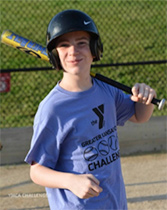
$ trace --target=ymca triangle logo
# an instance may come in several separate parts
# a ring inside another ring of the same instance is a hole
[[[99,105],[99,106],[92,109],[97,116],[98,116],[99,120],[99,129],[103,128],[104,124],[104,104],[103,104]]]

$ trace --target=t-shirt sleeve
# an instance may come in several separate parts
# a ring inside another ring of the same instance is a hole
[[[54,135],[52,131],[48,128],[47,127],[45,123],[41,123],[34,125],[34,130],[30,149],[25,159],[25,163],[26,161],[29,165],[30,164],[34,161],[40,164],[41,165],[51,168],[54,168],[57,162],[58,157],[59,153],[58,146],[55,135]]]
[[[130,99],[130,95],[126,94],[120,90],[117,89],[116,100],[115,99],[116,111],[117,121],[117,125],[122,126],[124,125],[126,121],[130,119],[134,114],[135,112],[135,103]]]

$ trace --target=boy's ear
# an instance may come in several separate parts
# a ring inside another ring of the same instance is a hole
[[[63,69],[62,68],[59,57],[58,53],[56,49],[54,49],[50,52],[49,53],[50,63],[52,64],[55,69],[59,70]]]
[[[100,60],[101,56],[102,58],[103,46],[99,37],[97,39],[93,38],[90,40],[90,49],[93,57],[93,61],[97,61]]]
[[[93,55],[92,56],[94,60],[95,58],[97,57]]]

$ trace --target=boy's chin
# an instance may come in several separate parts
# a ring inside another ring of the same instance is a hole
[[[79,75],[85,73],[86,73],[84,69],[77,67],[73,67],[69,69],[65,69],[64,72],[74,75]]]

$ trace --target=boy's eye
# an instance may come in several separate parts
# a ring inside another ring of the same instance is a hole
[[[82,41],[77,44],[81,46],[87,45],[89,44],[89,43],[85,41]]]
[[[68,47],[69,45],[69,43],[65,42],[59,42],[57,45],[57,47],[61,48],[62,47]]]
[[[66,43],[61,43],[57,46],[60,47],[67,47],[70,46]]]

